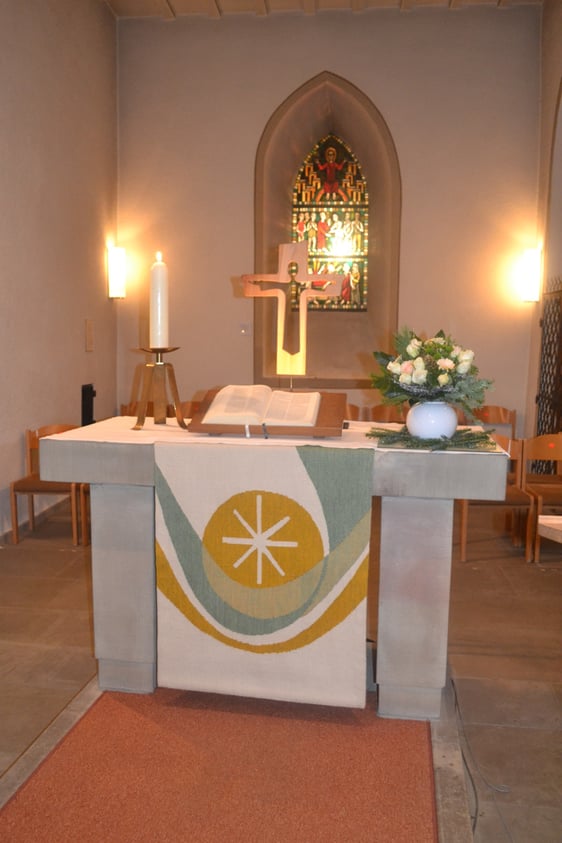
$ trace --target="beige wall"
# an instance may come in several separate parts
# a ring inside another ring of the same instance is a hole
[[[113,414],[115,408],[116,334],[115,306],[106,299],[104,272],[104,238],[115,222],[116,149],[115,20],[100,0],[6,0],[0,4],[0,250],[2,264],[0,288],[0,534],[10,528],[8,483],[24,473],[24,428],[59,422],[81,424],[81,384],[94,382],[97,392],[96,417]],[[84,321],[91,318],[94,328],[95,351],[85,352]]]
[[[148,272],[154,250],[162,249],[169,264],[171,284],[171,341],[182,347],[172,357],[184,399],[215,383],[252,380],[252,342],[239,328],[252,322],[252,304],[232,294],[236,277],[253,269],[253,179],[256,148],[268,119],[281,102],[308,79],[327,69],[362,89],[386,119],[400,158],[403,194],[399,322],[427,332],[442,326],[476,349],[481,371],[497,380],[490,400],[516,407],[524,416],[526,393],[534,391],[534,368],[529,352],[539,310],[513,299],[508,268],[520,250],[533,243],[546,215],[552,139],[562,67],[561,0],[546,0],[542,48],[539,7],[494,8],[346,14],[198,19],[123,21],[119,24],[119,144],[120,240],[131,249],[132,273],[128,300],[113,303],[106,300],[103,241],[114,225],[116,187],[115,24],[102,0],[9,0],[0,6],[2,81],[0,92],[1,219],[0,344],[3,360],[0,409],[0,533],[9,528],[8,484],[23,471],[23,429],[55,421],[80,422],[80,385],[95,383],[97,419],[114,413],[119,403],[128,399],[135,365],[144,358],[132,351],[146,341]],[[84,351],[84,320],[94,325],[94,352]],[[542,61],[542,104],[539,109]]]
[[[182,19],[169,23],[151,20],[120,22],[120,231],[136,262],[133,293],[120,309],[119,398],[127,401],[137,356],[131,350],[145,337],[148,273],[152,252],[162,248],[170,267],[171,342],[182,347],[172,358],[183,398],[217,383],[252,380],[252,343],[240,333],[240,324],[252,321],[251,304],[233,296],[232,278],[253,270],[253,179],[256,148],[267,121],[279,104],[304,82],[326,69],[358,86],[376,105],[387,123],[398,152],[403,189],[399,321],[425,333],[443,328],[476,350],[481,372],[497,382],[489,401],[516,407],[524,420],[532,307],[514,299],[509,272],[517,255],[536,241],[539,86],[540,8],[529,6],[497,10],[493,8],[352,14],[325,13],[312,17],[292,15],[214,20]]]

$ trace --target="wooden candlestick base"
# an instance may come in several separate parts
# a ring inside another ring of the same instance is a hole
[[[156,360],[145,365],[143,376],[141,396],[138,407],[137,422],[132,429],[139,430],[144,426],[149,401],[152,395],[154,423],[159,424],[166,424],[167,412],[167,404],[166,379],[169,384],[176,419],[180,427],[188,429],[183,417],[174,370],[172,364],[163,362],[163,354],[175,351],[180,347],[170,347],[166,348],[151,348],[142,350],[156,355]]]

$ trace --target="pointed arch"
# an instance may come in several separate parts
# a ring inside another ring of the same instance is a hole
[[[371,350],[388,346],[391,335],[397,328],[401,197],[401,182],[398,159],[394,143],[386,122],[377,108],[357,87],[340,77],[325,71],[301,86],[276,109],[266,125],[257,149],[255,176],[255,272],[275,272],[277,268],[278,244],[290,241],[292,186],[301,161],[321,136],[333,133],[347,140],[362,163],[370,192],[370,211],[369,276],[371,280],[369,310],[365,313],[310,313],[309,318],[309,349],[306,379],[299,379],[299,384],[327,388],[353,389],[370,387],[369,374],[373,366]],[[254,375],[255,381],[276,385],[280,382],[275,373],[275,315],[273,302],[266,299],[255,299]]]

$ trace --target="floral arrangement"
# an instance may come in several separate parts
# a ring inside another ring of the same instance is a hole
[[[384,403],[397,404],[406,401],[412,404],[424,401],[442,401],[461,408],[471,420],[472,411],[483,404],[486,390],[492,385],[492,381],[481,378],[474,362],[474,352],[459,345],[441,330],[431,338],[423,340],[409,328],[403,328],[395,336],[395,354],[375,351],[374,356],[381,368],[381,373],[371,375],[372,385],[381,392]]]

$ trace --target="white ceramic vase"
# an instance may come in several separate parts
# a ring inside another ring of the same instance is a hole
[[[443,437],[450,438],[454,433],[458,424],[458,418],[455,409],[444,401],[428,401],[413,405],[408,412],[406,420],[407,429],[412,436],[424,439],[437,439]]]

